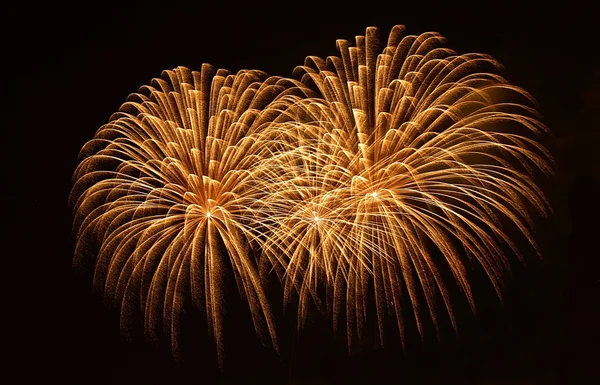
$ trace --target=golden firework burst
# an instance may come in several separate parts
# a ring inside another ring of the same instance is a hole
[[[521,89],[509,84],[494,71],[500,65],[489,56],[478,54],[459,55],[443,46],[445,40],[437,33],[426,33],[419,36],[404,36],[404,27],[398,26],[392,29],[386,47],[379,54],[377,28],[368,28],[365,36],[357,36],[355,48],[346,41],[337,41],[341,57],[310,57],[295,72],[302,82],[319,93],[319,98],[299,98],[282,114],[288,119],[270,125],[271,156],[262,157],[264,163],[255,169],[254,179],[267,194],[255,203],[257,213],[261,213],[255,227],[268,237],[259,238],[269,266],[275,268],[285,289],[285,300],[298,293],[300,324],[305,319],[309,303],[326,303],[336,326],[343,309],[350,345],[354,329],[359,335],[366,318],[369,287],[373,291],[381,344],[386,314],[396,320],[400,335],[405,336],[401,297],[407,296],[420,334],[425,313],[438,329],[436,297],[441,298],[452,325],[456,328],[449,291],[440,271],[448,268],[473,310],[475,305],[465,266],[470,259],[481,265],[500,298],[503,273],[511,267],[502,247],[507,246],[520,258],[521,253],[501,223],[508,219],[535,246],[528,205],[545,214],[549,206],[532,178],[535,169],[550,173],[550,154],[532,138],[548,132],[538,119],[532,98]],[[318,295],[324,285],[326,294]]]
[[[498,74],[499,64],[489,56],[478,54],[459,55],[445,47],[440,34],[405,35],[403,26],[393,27],[386,46],[380,51],[375,27],[356,39],[356,46],[338,40],[339,57],[309,57],[294,73],[296,80],[268,76],[260,71],[240,71],[236,75],[204,65],[199,73],[179,67],[135,93],[83,149],[71,197],[75,212],[76,247],[75,262],[82,265],[87,255],[95,259],[94,286],[109,300],[121,306],[123,327],[135,309],[143,316],[146,335],[157,339],[163,327],[177,354],[181,312],[185,298],[204,311],[222,362],[223,275],[231,270],[241,295],[248,303],[258,335],[266,333],[277,350],[275,326],[264,284],[264,276],[275,270],[282,286],[286,303],[298,297],[301,326],[312,303],[332,314],[335,327],[344,317],[350,345],[354,331],[359,335],[367,317],[369,292],[373,293],[381,343],[386,318],[394,319],[403,340],[405,327],[404,298],[408,299],[420,335],[426,316],[438,327],[436,298],[441,298],[452,325],[456,327],[448,281],[441,272],[447,269],[472,308],[476,305],[466,272],[470,263],[480,264],[501,299],[502,277],[511,264],[504,251],[507,247],[520,259],[520,251],[502,224],[508,220],[533,245],[531,208],[545,215],[549,205],[534,181],[534,172],[551,173],[551,157],[535,138],[547,133],[537,114],[534,101],[524,90],[512,85]]]
[[[186,295],[190,294],[193,303],[206,312],[210,333],[217,342],[220,361],[222,357],[223,278],[227,257],[241,295],[248,301],[258,334],[262,334],[265,326],[276,349],[274,324],[246,234],[244,218],[247,214],[241,202],[254,199],[252,190],[246,188],[249,170],[257,161],[258,143],[252,137],[272,120],[268,106],[273,100],[301,90],[296,81],[269,76],[259,71],[241,71],[235,75],[204,65],[199,73],[182,67],[164,72],[162,77],[132,96],[81,150],[82,161],[75,173],[75,183],[71,196],[75,211],[76,246],[75,264],[82,263],[89,245],[101,244],[96,256],[94,282],[96,288],[107,300],[121,306],[122,326],[124,327],[137,306],[143,315],[146,335],[157,339],[162,327],[171,341],[174,353],[178,353],[179,319]]]

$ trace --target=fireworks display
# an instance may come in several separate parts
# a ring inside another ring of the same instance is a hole
[[[391,30],[386,47],[380,47],[377,29],[368,27],[365,36],[356,37],[356,46],[341,40],[337,42],[340,57],[310,57],[294,71],[293,79],[270,77],[259,71],[243,71],[233,74],[204,65],[199,73],[181,67],[169,72],[134,94],[82,150],[71,198],[75,210],[76,264],[87,265],[87,257],[95,260],[94,285],[105,298],[121,307],[122,325],[126,329],[133,313],[141,314],[146,334],[153,339],[165,332],[177,354],[181,311],[187,300],[205,313],[211,336],[215,339],[220,361],[223,353],[223,276],[234,275],[240,296],[249,306],[257,334],[267,336],[274,348],[278,349],[272,306],[264,283],[271,272],[277,275],[286,303],[297,301],[300,326],[312,308],[331,314],[335,328],[343,322],[350,343],[359,336],[367,318],[375,316],[382,344],[385,319],[395,322],[403,341],[406,319],[414,319],[420,334],[426,317],[437,327],[442,310],[456,330],[451,284],[460,292],[474,310],[475,302],[468,275],[469,265],[478,264],[501,298],[502,280],[511,263],[507,249],[520,260],[521,252],[504,225],[508,223],[535,247],[531,210],[545,215],[548,203],[534,181],[535,172],[550,173],[550,156],[536,139],[548,132],[539,120],[532,97],[498,75],[499,64],[486,54],[457,54],[444,46],[444,38],[436,33],[408,36],[400,25]]]

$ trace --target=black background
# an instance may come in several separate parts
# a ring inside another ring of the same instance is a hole
[[[600,190],[599,166],[600,43],[593,9],[571,1],[555,7],[514,2],[441,3],[425,2],[340,2],[336,5],[320,1],[267,3],[201,2],[167,2],[114,4],[106,2],[72,4],[10,4],[2,28],[4,45],[3,72],[10,85],[2,104],[5,147],[3,193],[8,212],[6,260],[18,266],[3,269],[7,285],[5,315],[11,360],[21,383],[34,378],[63,383],[123,384],[128,383],[256,383],[367,384],[374,383],[443,384],[567,384],[594,383],[600,381],[599,328],[600,260],[597,246]],[[541,181],[555,211],[547,220],[539,219],[537,236],[545,259],[518,272],[508,287],[505,306],[492,305],[475,321],[465,318],[468,326],[458,341],[446,338],[441,344],[430,337],[403,355],[395,349],[367,349],[350,356],[344,354],[323,320],[315,320],[299,338],[293,338],[293,323],[282,322],[283,343],[280,358],[259,346],[243,321],[228,341],[226,367],[219,372],[209,340],[187,363],[175,363],[165,347],[153,347],[141,341],[126,342],[119,334],[118,312],[106,308],[92,292],[90,277],[72,272],[73,239],[69,230],[72,218],[67,201],[79,150],[130,94],[165,70],[181,65],[197,70],[204,61],[228,70],[261,69],[273,75],[289,76],[307,55],[334,56],[336,38],[352,40],[368,26],[378,26],[384,38],[393,24],[404,24],[412,34],[435,30],[449,39],[448,45],[460,53],[475,52],[489,53],[505,65],[505,77],[533,94],[554,137],[544,142],[556,158],[556,177]]]

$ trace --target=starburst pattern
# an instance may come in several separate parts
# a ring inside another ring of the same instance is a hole
[[[220,361],[222,357],[223,280],[228,258],[240,292],[249,304],[257,332],[261,335],[265,326],[276,349],[274,324],[246,234],[244,219],[246,212],[241,202],[254,199],[252,191],[246,188],[250,168],[256,163],[257,144],[252,135],[271,120],[267,106],[275,99],[302,89],[292,80],[268,76],[258,71],[241,71],[235,75],[205,65],[199,73],[182,68],[164,72],[162,79],[155,79],[153,84],[134,94],[82,150],[83,159],[75,174],[76,183],[71,196],[76,211],[75,226],[77,233],[76,263],[82,263],[89,245],[100,244],[96,259],[94,282],[96,288],[109,301],[120,305],[124,329],[137,305],[143,315],[146,334],[155,339],[159,337],[161,325],[172,342],[173,352],[178,353],[179,317],[188,292],[194,305],[206,311],[210,334],[217,340]]]
[[[289,121],[273,124],[269,130],[280,132],[271,156],[266,156],[254,179],[269,194],[255,203],[261,216],[255,227],[268,234],[261,247],[284,284],[286,300],[298,293],[300,322],[305,319],[309,303],[326,303],[336,326],[343,309],[350,343],[353,329],[359,333],[367,316],[368,290],[372,284],[382,344],[385,314],[394,318],[403,337],[402,297],[408,295],[418,329],[421,334],[424,312],[438,328],[436,298],[441,298],[452,324],[456,328],[449,291],[440,271],[448,268],[474,311],[475,304],[465,265],[470,259],[481,265],[500,298],[503,273],[511,267],[503,246],[507,246],[520,259],[522,254],[502,227],[502,221],[511,221],[527,239],[534,240],[528,206],[546,214],[547,203],[531,177],[535,169],[550,173],[549,154],[532,138],[546,132],[533,107],[533,101],[523,90],[511,85],[493,71],[499,66],[491,57],[479,54],[458,55],[443,46],[444,38],[434,33],[403,37],[403,27],[395,27],[382,54],[377,54],[377,30],[369,27],[365,36],[358,36],[356,48],[345,41],[337,41],[341,57],[307,58],[305,65],[296,69],[296,75],[322,95],[319,99],[299,99],[285,111]],[[325,285],[325,298],[318,291]]]
[[[394,320],[404,341],[406,313],[411,312],[421,336],[426,316],[438,328],[439,302],[457,329],[446,270],[473,309],[476,305],[467,272],[470,264],[480,264],[501,299],[503,274],[511,268],[506,249],[522,259],[521,252],[503,225],[508,222],[535,246],[531,210],[546,214],[549,205],[534,181],[535,172],[551,173],[550,155],[535,139],[548,131],[541,123],[531,96],[498,75],[499,64],[488,55],[458,54],[445,47],[440,34],[405,35],[403,26],[393,27],[386,46],[380,51],[376,28],[369,28],[355,43],[338,40],[339,57],[309,57],[294,73],[295,80],[269,76],[259,71],[241,71],[234,75],[205,65],[199,73],[178,67],[132,96],[83,149],[71,198],[75,210],[76,262],[85,265],[86,255],[95,259],[95,286],[107,299],[120,305],[124,328],[133,312],[141,313],[147,335],[157,339],[162,327],[172,342],[173,352],[178,352],[178,325],[186,297],[205,314],[222,362],[223,276],[232,272],[241,296],[248,302],[258,335],[266,333],[277,349],[275,326],[263,280],[274,270],[281,283],[286,303],[297,297],[300,326],[313,305],[332,314],[335,327],[344,318],[350,345],[354,331],[359,336],[368,314],[368,298],[372,295],[382,344],[385,318]]]

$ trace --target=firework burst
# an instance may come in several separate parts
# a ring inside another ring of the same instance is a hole
[[[96,132],[95,138],[84,146],[81,153],[83,159],[75,174],[75,183],[71,197],[75,210],[75,228],[77,236],[75,263],[81,265],[93,245],[101,245],[92,255],[95,259],[94,287],[110,302],[121,306],[121,322],[124,330],[138,307],[143,317],[146,335],[154,339],[159,338],[161,327],[170,339],[174,353],[179,351],[178,339],[180,317],[184,301],[190,296],[193,304],[205,312],[210,333],[217,343],[220,361],[222,357],[223,276],[230,264],[241,295],[249,304],[257,333],[262,334],[265,327],[276,349],[274,324],[246,234],[244,218],[247,214],[241,202],[254,199],[252,190],[245,188],[249,170],[257,161],[258,146],[252,135],[272,120],[268,104],[300,89],[294,81],[268,76],[258,71],[241,71],[235,75],[204,65],[201,72],[192,72],[184,68],[164,72],[162,77],[129,98],[118,113]]]
[[[498,74],[498,63],[488,56],[477,54],[458,55],[444,46],[445,41],[439,34],[405,35],[403,26],[393,27],[386,46],[380,51],[376,28],[369,28],[355,43],[338,40],[339,57],[309,57],[294,73],[296,80],[268,76],[260,71],[241,71],[235,75],[204,65],[200,73],[181,68],[167,72],[130,98],[83,149],[70,200],[75,209],[76,264],[85,266],[87,257],[95,260],[94,285],[107,300],[121,307],[122,325],[126,330],[132,313],[141,314],[147,336],[157,339],[163,329],[176,354],[179,350],[179,323],[185,300],[189,300],[206,314],[210,335],[216,340],[219,362],[223,359],[223,276],[233,274],[241,297],[247,301],[258,335],[267,335],[277,350],[275,326],[263,279],[274,270],[281,283],[286,303],[298,298],[299,326],[304,322],[312,304],[332,315],[335,327],[344,320],[350,345],[355,331],[358,339],[368,314],[368,298],[372,296],[382,344],[385,318],[394,319],[403,341],[407,314],[411,313],[422,336],[425,317],[438,329],[440,306],[457,329],[449,286],[454,283],[474,310],[474,296],[468,278],[469,265],[480,264],[500,298],[503,275],[511,268],[505,250],[523,257],[503,225],[507,221],[533,244],[531,209],[545,214],[549,207],[533,179],[535,172],[551,173],[550,156],[535,138],[547,133],[527,92],[510,84]],[[447,270],[454,282],[444,278]]]
[[[310,303],[325,304],[337,325],[341,314],[345,314],[349,345],[355,329],[359,336],[367,315],[368,290],[373,290],[381,344],[386,314],[395,320],[404,342],[403,297],[408,297],[419,333],[423,333],[423,317],[429,317],[437,330],[439,310],[435,300],[440,298],[453,326],[457,328],[448,287],[441,271],[449,270],[474,312],[475,301],[467,276],[469,262],[480,264],[501,299],[502,276],[511,267],[505,253],[506,245],[520,259],[521,253],[501,223],[508,220],[528,239],[533,240],[529,207],[545,214],[548,208],[543,195],[531,179],[535,169],[550,173],[550,155],[533,138],[547,132],[536,114],[533,101],[523,90],[509,84],[495,73],[499,65],[491,57],[478,54],[459,55],[443,46],[444,39],[435,33],[404,37],[402,26],[392,29],[386,47],[379,54],[377,30],[369,27],[365,36],[358,36],[355,48],[346,41],[337,41],[341,57],[308,57],[304,66],[296,68],[296,76],[321,95],[316,99],[299,99],[285,111],[286,121],[274,123],[269,130],[279,133],[271,156],[266,156],[254,179],[269,193],[255,203],[261,216],[255,226],[268,235],[261,247],[268,261],[266,269],[273,267],[283,284],[286,300],[298,294],[300,324],[305,319]]]

